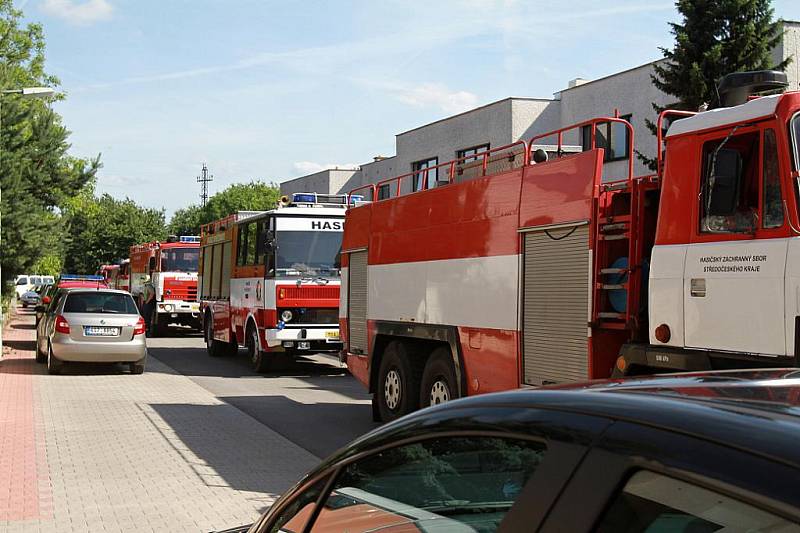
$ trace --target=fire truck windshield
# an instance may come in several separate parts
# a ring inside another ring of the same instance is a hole
[[[199,261],[199,248],[176,248],[170,249],[162,250],[161,257],[161,270],[165,272],[173,271],[174,272],[197,272]]]
[[[338,256],[342,241],[342,232],[336,231],[277,231],[276,236],[277,251],[276,256],[276,274],[280,276],[306,276],[310,275],[329,276],[339,276]]]

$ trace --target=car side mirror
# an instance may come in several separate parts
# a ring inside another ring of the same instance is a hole
[[[45,296],[42,298],[42,302],[45,304],[49,304],[51,302],[51,298],[49,296]],[[37,306],[37,307],[41,307],[40,306]],[[45,306],[41,306],[42,307],[44,307]]]

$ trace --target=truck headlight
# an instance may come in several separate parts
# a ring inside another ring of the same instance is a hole
[[[164,307],[165,311],[170,312],[173,310],[173,305],[171,304],[165,304]]]
[[[289,309],[282,311],[281,315],[281,319],[286,323],[290,322],[293,317],[293,314]]]

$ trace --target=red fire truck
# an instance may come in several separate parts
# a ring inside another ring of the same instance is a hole
[[[697,114],[667,111],[658,118],[658,173],[635,178],[631,157],[620,179],[604,178],[604,151],[610,124],[627,133],[627,154],[634,154],[633,128],[621,118],[599,118],[363,188],[358,192],[373,200],[348,210],[343,241],[340,323],[348,368],[373,394],[374,415],[386,421],[420,407],[457,397],[518,387],[662,371],[795,365],[800,348],[800,221],[797,202],[800,191],[800,91],[755,98],[754,92],[785,86],[785,75],[772,72],[730,74],[719,84],[724,107]],[[564,154],[563,144],[584,145],[582,153]],[[554,158],[538,147],[555,143]]]
[[[170,324],[190,326],[200,332],[202,326],[197,298],[197,288],[199,253],[199,237],[195,236],[170,237],[166,242],[152,242],[133,246],[130,250],[130,290],[142,315],[148,323],[148,335],[153,336],[161,336]]]
[[[324,195],[312,193],[297,193],[290,198],[284,197],[279,208],[263,212],[241,212],[202,227],[200,287],[205,336],[209,355],[216,356],[236,353],[239,346],[246,347],[254,369],[263,373],[287,360],[287,355],[325,351],[339,352],[342,347],[339,337],[338,314],[340,279],[339,257],[347,195]]]

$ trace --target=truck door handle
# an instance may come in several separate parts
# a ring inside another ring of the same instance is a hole
[[[690,295],[693,297],[706,297],[706,280],[703,278],[692,278],[690,281]]]

